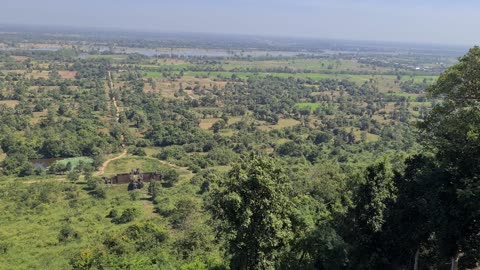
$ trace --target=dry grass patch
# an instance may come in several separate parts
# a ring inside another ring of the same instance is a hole
[[[200,119],[200,123],[199,126],[201,129],[208,130],[212,127],[214,123],[221,119],[222,118],[209,118],[205,119]]]
[[[288,127],[292,127],[297,125],[301,123],[297,120],[289,118],[290,119],[279,119],[278,123],[275,125],[262,125],[258,127],[258,128],[262,130],[267,131],[275,129],[279,129]]]
[[[20,62],[24,61],[28,59],[28,57],[24,56],[19,56],[13,55],[15,56],[11,56],[11,59],[12,57],[15,61]]]
[[[1,100],[0,103],[0,105],[6,105],[7,107],[14,108],[18,103],[19,105],[19,101],[17,100]]]
[[[41,112],[33,112],[33,118],[31,119],[31,123],[34,124],[38,124],[41,120],[47,116],[48,112],[48,110],[45,110]]]
[[[239,122],[244,118],[241,116],[236,116],[234,117],[229,117],[228,119],[228,123],[229,125],[234,124]]]
[[[66,79],[74,79],[77,73],[77,71],[60,71],[58,72],[61,77],[61,78]]]
[[[380,136],[375,134],[373,134],[366,132],[366,142],[375,142],[379,140]],[[354,137],[355,135],[355,139],[358,143],[361,139],[361,138],[363,131],[357,128],[354,128],[353,131]],[[346,130],[348,133],[350,129],[346,129]]]
[[[33,78],[36,79],[42,78],[47,79],[49,78],[49,71],[42,71],[36,70],[26,76],[31,77]]]
[[[395,111],[396,109],[396,107],[395,103],[391,102],[389,103],[387,103],[384,109],[380,110],[380,112],[391,113]]]

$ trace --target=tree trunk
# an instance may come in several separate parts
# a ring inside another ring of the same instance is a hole
[[[418,262],[419,258],[420,248],[418,248],[415,254],[414,265],[414,270],[418,270]]]
[[[456,256],[452,256],[451,259],[451,270],[457,270],[458,266],[459,255],[454,255]]]

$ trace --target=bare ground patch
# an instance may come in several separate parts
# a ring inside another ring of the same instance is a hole
[[[77,73],[77,71],[60,71],[58,72],[60,76],[64,79],[74,79]]]
[[[6,105],[7,107],[14,108],[18,103],[19,105],[19,101],[17,100],[2,100],[1,102],[0,100],[0,105]]]

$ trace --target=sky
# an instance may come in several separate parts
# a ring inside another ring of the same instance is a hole
[[[171,32],[245,34],[267,36],[303,37],[376,41],[396,41],[435,44],[467,45],[471,46],[480,44],[480,1],[473,0],[341,0],[172,0],[46,0],[0,0],[0,24],[11,24],[88,27],[143,31],[148,32]]]

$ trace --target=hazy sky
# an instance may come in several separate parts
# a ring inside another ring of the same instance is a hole
[[[249,34],[260,35],[352,39],[357,40],[373,40],[472,45],[480,44],[480,1],[476,0],[332,0],[177,0],[170,1],[162,0],[42,0],[0,0],[0,23],[50,25],[129,29],[160,32],[192,32]]]

